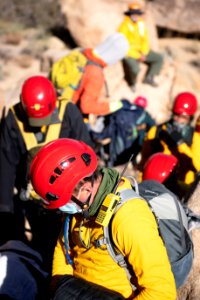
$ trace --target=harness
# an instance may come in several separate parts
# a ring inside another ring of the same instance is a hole
[[[11,108],[19,129],[24,141],[27,152],[27,170],[29,170],[30,164],[31,163],[33,158],[40,149],[42,146],[55,139],[59,138],[61,128],[66,106],[69,101],[65,99],[61,98],[60,101],[57,101],[56,107],[58,111],[59,122],[51,124],[47,126],[42,126],[40,130],[40,132],[35,133],[30,131],[30,132],[24,130],[24,123],[18,118],[15,110],[14,107]],[[36,193],[33,188],[31,182],[27,178],[27,184],[26,188],[21,188],[20,195],[20,199],[24,201],[26,201],[30,199],[33,200],[37,200],[37,202],[40,198]],[[42,135],[42,140],[41,138]]]
[[[29,151],[35,147],[39,146],[41,147],[45,144],[59,137],[60,130],[62,125],[62,122],[68,100],[64,100],[62,97],[61,101],[57,101],[56,105],[59,112],[58,114],[60,122],[58,123],[48,125],[50,126],[45,126],[41,128],[46,131],[44,140],[41,142],[39,142],[35,133],[31,132],[26,132],[24,129],[24,124],[20,119],[19,121],[13,106],[11,109],[15,118],[22,136],[25,143],[25,144],[27,151]]]

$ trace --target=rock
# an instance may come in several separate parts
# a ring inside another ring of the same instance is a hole
[[[66,20],[66,26],[67,28],[78,45],[82,47],[94,47],[103,41],[107,36],[116,32],[118,28],[124,17],[124,13],[127,9],[128,3],[131,1],[109,0],[111,1],[103,0],[98,0],[94,1],[86,0],[66,0],[60,0],[61,9],[64,16]],[[151,15],[151,11],[147,9],[146,18],[151,38],[151,42],[153,49],[158,49],[157,36],[154,20]],[[139,1],[142,6],[144,1]]]
[[[159,0],[155,0],[151,2],[149,6],[151,10],[155,20],[156,25],[161,27],[166,28],[180,32],[187,33],[195,33],[200,32],[200,25],[198,17],[200,13],[200,2],[197,0],[188,1],[182,0],[171,0],[165,1]]]
[[[197,300],[199,299],[200,291],[200,249],[199,245],[200,237],[200,229],[194,229],[192,232],[192,237],[194,245],[194,257],[193,266],[188,278],[184,286],[180,288],[178,292],[178,296],[177,300]],[[199,198],[200,188],[200,184],[199,182],[194,192],[189,199],[188,204],[189,207],[196,213],[200,215],[200,205]]]

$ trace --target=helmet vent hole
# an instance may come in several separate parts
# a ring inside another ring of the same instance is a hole
[[[55,173],[59,175],[63,174],[62,173],[62,172],[57,166],[54,170]]]
[[[56,195],[49,192],[46,194],[46,199],[50,201],[54,201],[59,199],[60,198]]]
[[[89,166],[91,162],[91,155],[87,153],[83,153],[81,156],[81,157],[85,163],[87,167],[88,166]]]
[[[67,160],[71,163],[77,159],[74,157],[72,157]]]
[[[52,175],[50,178],[49,182],[51,183],[49,184],[53,184],[57,178],[57,176]]]

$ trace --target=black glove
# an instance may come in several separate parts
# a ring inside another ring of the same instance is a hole
[[[173,130],[170,134],[165,130],[161,130],[159,134],[159,138],[165,142],[169,147],[174,147],[181,144],[182,142],[183,144],[182,134],[177,131]]]
[[[175,130],[170,134],[170,135],[172,139],[176,144],[177,145],[179,145],[184,142],[183,139],[182,134],[179,132]]]

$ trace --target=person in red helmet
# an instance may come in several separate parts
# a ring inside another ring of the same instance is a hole
[[[177,165],[178,161],[176,157],[173,155],[169,154],[169,155],[161,153],[155,153],[148,159],[144,166],[143,176],[143,180],[146,180],[151,179],[156,180],[162,183],[168,178],[174,169]]]
[[[47,226],[46,238],[50,233],[50,227],[48,228],[49,221],[53,218],[57,220],[56,224],[59,223],[60,216],[56,217],[46,213],[43,219],[41,217],[43,213],[35,201],[37,197],[32,189],[27,175],[32,158],[41,147],[43,145],[54,139],[61,137],[67,137],[82,140],[93,147],[93,143],[90,136],[81,114],[77,107],[73,104],[63,100],[58,100],[53,84],[45,76],[32,76],[25,80],[21,89],[20,102],[10,108],[7,115],[2,118],[0,132],[0,231],[0,243],[2,244],[8,240],[17,238],[26,241],[24,234],[24,212],[30,223],[32,236],[32,245],[39,247],[42,252],[44,244],[40,241],[43,241],[42,232],[40,229],[40,222],[46,222]],[[52,232],[52,240],[54,239]]]
[[[177,174],[179,166],[179,162],[178,160],[174,155],[170,154],[165,154],[161,152],[159,152],[150,156],[144,165],[143,174],[142,180],[155,180],[160,182],[161,183],[168,189],[178,196],[180,200],[184,201],[184,197],[189,190],[190,186],[179,181],[178,178]]]
[[[109,226],[102,222],[106,219],[103,212],[111,217],[112,209],[116,209],[118,194],[125,189],[132,189],[131,184],[127,178],[121,177],[115,169],[109,168],[100,168],[94,151],[82,142],[64,138],[53,141],[43,147],[36,155],[31,165],[30,172],[30,177],[35,190],[41,198],[45,207],[52,210],[57,208],[63,212],[63,227],[55,249],[53,261],[52,279],[55,285],[53,299],[59,300],[64,299],[140,299],[140,295],[144,299],[174,300],[176,296],[176,291],[174,279],[165,248],[158,231],[155,219],[146,202],[136,197],[135,201],[128,201],[115,215],[112,222],[112,234],[113,242],[128,260],[131,272],[131,280],[123,269],[113,260],[104,244],[103,226]],[[130,282],[138,283],[134,291]]]
[[[178,94],[175,98],[172,110],[172,114],[170,120],[164,123],[157,126],[152,127],[148,133],[145,141],[143,145],[142,158],[140,166],[140,170],[142,170],[145,163],[150,156],[154,153],[158,152],[162,152],[165,154],[172,154],[179,160],[180,164],[179,171],[177,175],[179,180],[189,184],[193,182],[195,177],[195,173],[200,170],[200,153],[198,150],[200,146],[200,137],[191,124],[194,116],[197,110],[197,98],[193,93],[189,92],[183,92]]]
[[[21,103],[24,110],[28,118],[29,125],[39,127],[39,126],[48,125],[50,122],[53,111],[54,112],[56,105],[56,94],[55,90],[52,85],[51,82],[44,77],[40,76],[36,76],[34,77],[28,78],[25,82],[22,87],[21,96]]]

